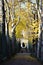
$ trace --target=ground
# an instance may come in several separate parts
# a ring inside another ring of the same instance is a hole
[[[30,56],[30,53],[18,53],[10,59],[0,64],[1,65],[43,65],[34,57]]]

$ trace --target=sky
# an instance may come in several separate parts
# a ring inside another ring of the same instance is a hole
[[[31,2],[36,3],[36,0],[31,0]]]

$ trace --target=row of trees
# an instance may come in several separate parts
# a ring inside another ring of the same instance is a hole
[[[0,43],[1,41],[0,46],[1,54],[0,52],[1,58],[2,60],[3,57],[6,58],[6,56],[11,56],[12,52],[14,54],[15,53],[19,50],[19,46],[17,45],[18,41],[17,43],[16,38],[25,38],[29,40],[29,42],[35,43],[36,42],[36,44],[35,44],[37,46],[34,46],[34,44],[33,45],[33,50],[34,48],[34,47],[36,47],[36,53],[38,57],[40,56],[41,58],[41,50],[42,36],[42,32],[41,33],[40,35],[40,31],[42,31],[41,29],[40,28],[41,21],[39,11],[40,10],[39,5],[39,0],[37,0],[37,4],[37,8],[35,8],[36,4],[31,3],[26,1],[25,3],[23,0],[21,1],[23,2],[19,1],[18,3],[18,0],[1,0],[2,2],[2,13],[3,11],[2,20],[3,18],[2,27],[2,34],[0,36],[1,37],[0,40],[1,38]],[[37,40],[38,36],[40,39],[40,41],[37,45]]]
[[[34,4],[32,5],[32,3],[28,2],[27,1],[25,2],[25,1],[22,1],[23,2],[16,0],[14,2],[13,0],[8,1],[8,0],[4,0],[4,2],[5,4],[4,4],[5,6],[4,7],[5,7],[5,15],[6,15],[6,17],[4,17],[6,22],[5,22],[5,25],[6,27],[5,28],[6,28],[6,35],[9,34],[10,37],[12,37],[12,34],[14,32],[15,29],[16,33],[14,33],[16,35],[16,38],[22,38],[23,37],[23,34],[20,33],[24,30],[24,32],[26,32],[25,36],[24,36],[25,38],[28,38],[28,41],[30,39],[32,40],[34,38],[38,37],[38,33],[39,33],[39,24],[40,24],[40,21],[39,21],[40,19],[38,18],[38,10],[35,8],[36,4]],[[37,7],[39,7],[39,4],[38,4],[39,0],[37,1]],[[27,35],[27,34],[29,34]],[[31,30],[31,31],[30,30]],[[27,37],[28,36],[28,37]]]
[[[28,1],[25,2],[22,0],[22,2],[20,1],[18,2],[18,0],[2,0],[2,4],[3,6],[2,5],[3,17],[2,18],[3,18],[3,24],[2,24],[2,36],[1,36],[2,38],[1,38],[2,39],[2,43],[1,44],[2,45],[2,48],[1,48],[2,54],[1,55],[2,55],[2,58],[4,56],[5,57],[6,55],[10,55],[13,52],[14,53],[14,49],[16,51],[15,49],[17,49],[17,45],[16,45],[16,38],[25,38],[29,40],[29,42],[35,43],[34,40],[37,39],[39,36],[40,35],[40,32],[41,30],[40,30],[40,23],[41,23],[40,14],[39,14],[39,0],[37,0],[37,4],[33,4],[33,3],[27,2]],[[42,39],[42,33],[40,38]],[[37,5],[37,8],[35,7]],[[39,51],[41,51],[41,49]],[[32,42],[33,39],[33,42]],[[8,39],[6,40],[6,39]],[[40,42],[41,43],[41,41]],[[41,48],[41,46],[40,47]],[[6,50],[8,50],[6,51]],[[7,41],[7,42],[6,41]],[[15,43],[14,42],[15,42]],[[17,43],[18,43],[18,42]],[[40,44],[41,45],[41,44]],[[37,46],[37,45],[36,45]],[[12,50],[12,51],[11,51]]]

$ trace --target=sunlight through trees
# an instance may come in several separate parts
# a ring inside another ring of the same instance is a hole
[[[7,22],[9,30],[9,34],[11,38],[12,36],[12,31],[13,33],[15,28],[15,34],[16,38],[22,38],[27,39],[32,42],[33,38],[35,39],[38,38],[39,30],[40,20],[36,6],[38,5],[35,3],[34,4],[27,0],[23,1],[25,0],[20,1],[22,0],[4,0],[5,2],[6,18],[8,22]],[[24,31],[24,32],[23,33],[23,31]]]

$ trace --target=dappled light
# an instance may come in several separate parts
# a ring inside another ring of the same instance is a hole
[[[8,8],[7,5],[9,6],[9,10],[10,10],[10,16],[9,13],[8,13],[9,11],[6,11],[6,19],[7,19],[7,21],[10,21],[8,22],[8,28],[9,28],[9,36],[12,37],[12,32],[14,32],[14,29],[15,29],[15,36],[16,36],[16,38],[24,38],[24,39],[28,39],[28,41],[32,43],[33,37],[34,39],[38,38],[39,32],[40,29],[39,29],[40,23],[41,22],[37,11],[37,12],[36,3],[34,4],[29,1],[24,1],[24,0],[23,1],[18,1],[18,0],[17,1],[16,0],[14,0],[14,2],[13,1],[8,2],[8,4],[6,3],[6,1],[5,1],[5,9],[6,9],[6,6]],[[38,19],[37,16],[38,16]],[[9,17],[11,17],[9,18]],[[17,22],[19,22],[17,23]],[[23,31],[25,31],[23,32]],[[8,13],[8,14],[7,13]],[[9,20],[8,20],[9,19]]]
[[[20,65],[33,65],[31,64],[36,65],[41,65],[40,61],[41,62],[43,62],[43,0],[0,0],[0,57],[1,61],[0,59],[1,65],[17,65],[15,64]]]

